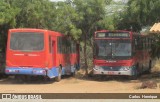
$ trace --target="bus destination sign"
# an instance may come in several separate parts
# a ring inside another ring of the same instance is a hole
[[[99,38],[129,38],[130,36],[128,32],[98,32],[97,34],[96,32],[96,37]]]

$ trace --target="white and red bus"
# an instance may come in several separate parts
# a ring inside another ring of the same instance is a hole
[[[146,71],[150,72],[153,65],[152,59],[149,52],[151,51],[151,45],[153,41],[151,37],[147,35],[139,34],[141,33],[136,33],[129,31],[118,30],[114,31],[104,30],[100,30],[102,31],[96,31],[94,35],[94,53],[93,64],[94,62],[93,74],[102,75],[121,75],[130,76],[134,78],[135,78],[139,75],[145,71]]]
[[[11,75],[22,75],[41,76],[45,76],[50,78],[54,78],[58,81],[60,81],[61,77],[61,75],[69,75],[74,73],[75,71],[79,66],[79,44],[72,40],[71,37],[68,37],[58,32],[41,29],[32,29],[27,28],[23,29],[10,29],[8,33],[7,51],[6,54],[6,64],[5,73]]]

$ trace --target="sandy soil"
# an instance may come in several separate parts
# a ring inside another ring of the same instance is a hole
[[[127,77],[105,77],[101,78],[93,77],[82,77],[82,73],[84,72],[78,72],[76,76],[77,77],[65,77],[59,82],[55,82],[54,80],[50,81],[42,80],[35,80],[18,82],[12,77],[11,77],[0,79],[0,93],[160,93],[160,61],[158,61],[158,63],[152,70],[152,74],[145,74],[140,77],[136,80],[130,80],[125,78]],[[157,88],[153,89],[145,88],[147,89],[141,89],[140,87],[143,81],[154,80],[157,84]]]
[[[84,78],[65,77],[59,82],[51,81],[37,80],[33,80],[29,82],[24,81],[22,82],[18,82],[12,77],[7,78],[5,79],[1,79],[0,82],[0,93],[160,93],[160,74],[158,73],[154,73],[152,74],[145,75],[141,76],[138,80],[130,80],[123,78],[117,78],[119,77],[113,78],[107,77],[98,79],[94,78],[88,78],[82,77]],[[157,82],[158,87],[154,89],[141,89],[139,88],[144,80],[145,81],[147,80],[153,80]]]

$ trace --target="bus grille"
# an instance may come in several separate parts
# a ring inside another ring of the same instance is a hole
[[[119,71],[121,67],[119,66],[109,67],[111,66],[104,66],[102,67],[104,71]]]

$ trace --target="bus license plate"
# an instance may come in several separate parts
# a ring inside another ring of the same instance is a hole
[[[109,75],[113,75],[115,73],[113,71],[109,71],[108,73]]]

